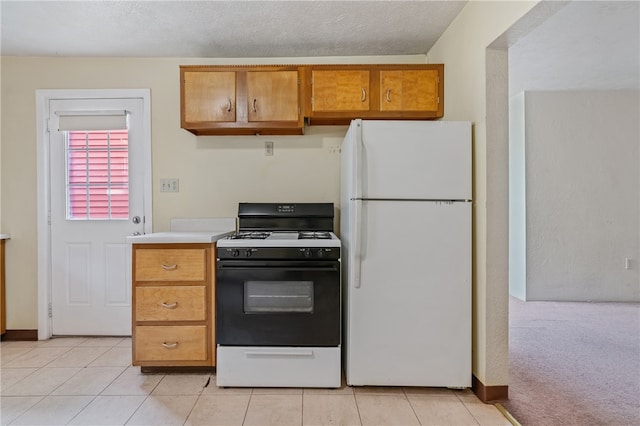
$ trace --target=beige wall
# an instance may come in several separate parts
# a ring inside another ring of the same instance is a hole
[[[2,134],[1,130],[2,126],[2,101],[0,97],[0,233],[3,233],[2,214],[2,170]],[[0,71],[2,68],[2,57],[0,57]],[[0,73],[0,88],[2,84],[1,72]]]
[[[506,113],[495,129],[496,123],[487,119],[488,92],[501,82],[506,90],[506,74],[499,76],[496,82],[493,71],[506,71],[506,52],[502,54],[488,51],[488,46],[535,6],[537,2],[502,2],[470,1],[452,23],[427,55],[428,63],[445,63],[445,120],[468,120],[473,122],[474,152],[474,224],[473,367],[473,374],[486,386],[508,385],[508,257],[508,174],[507,151],[504,141],[507,130]],[[497,169],[493,167],[496,160],[504,160]],[[498,141],[487,136],[496,133]]]
[[[317,59],[307,58],[236,61],[203,59],[127,59],[3,58],[2,63],[2,181],[2,231],[13,234],[7,269],[8,329],[33,329],[37,327],[36,268],[36,214],[35,89],[151,88],[154,203],[154,231],[166,230],[171,216],[235,216],[236,202],[244,200],[273,200],[280,197],[294,201],[317,200],[338,202],[338,157],[322,147],[333,143],[344,134],[344,128],[308,128],[305,137],[195,137],[179,128],[179,105],[178,64],[252,63],[309,63],[424,62],[424,55],[407,57]],[[493,145],[487,146],[486,47],[532,8],[537,2],[498,2],[470,1],[427,55],[428,63],[445,63],[445,120],[471,120],[474,124],[474,349],[473,372],[486,385],[505,385],[508,380],[507,268],[502,266],[507,256],[505,240],[507,224],[496,223],[504,214],[508,193],[500,188],[494,190],[488,181],[508,181],[507,173],[488,174],[488,158]],[[180,178],[180,194],[158,193],[158,180],[164,177]],[[275,141],[275,156],[263,157],[263,140]],[[491,218],[491,209],[498,210],[497,220]],[[9,176],[13,185],[6,184]]]
[[[236,216],[238,201],[318,201],[339,203],[339,154],[328,149],[341,143],[347,127],[307,127],[305,136],[197,137],[181,129],[179,118],[179,65],[196,64],[339,63],[425,63],[425,55],[408,56],[319,58],[292,58],[228,60],[201,59],[49,58],[3,57],[1,62],[2,86],[2,149],[1,166],[2,232],[12,233],[11,248],[7,252],[7,329],[37,329],[37,279],[36,116],[35,93],[36,89],[106,89],[151,88],[153,203],[153,231],[165,231],[171,217],[187,217]],[[160,178],[180,178],[180,193],[159,193]],[[274,142],[274,156],[264,157],[264,142],[268,140]]]

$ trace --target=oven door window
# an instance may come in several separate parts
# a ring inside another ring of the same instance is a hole
[[[313,281],[244,281],[244,313],[249,314],[296,313],[313,313],[314,303],[313,297],[314,293]]]

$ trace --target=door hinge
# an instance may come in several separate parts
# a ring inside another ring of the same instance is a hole
[[[52,318],[52,305],[50,302],[48,305],[48,317],[51,318]]]

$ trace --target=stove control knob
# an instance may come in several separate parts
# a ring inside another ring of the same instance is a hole
[[[323,249],[319,249],[317,253],[317,256],[320,258],[324,257],[325,254]]]
[[[252,251],[249,249],[247,249],[245,253],[246,258],[247,257],[250,257],[252,255]]]
[[[310,249],[305,249],[304,252],[304,256],[308,258],[312,256],[312,253]]]
[[[234,257],[238,257],[240,253],[239,250],[233,250],[232,255]]]

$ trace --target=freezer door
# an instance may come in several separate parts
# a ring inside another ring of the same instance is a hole
[[[348,267],[344,283],[346,309],[345,318],[345,368],[347,383],[351,385],[426,386],[467,387],[471,385],[471,203],[465,202],[458,203],[362,201],[360,266],[354,257],[353,240],[349,256]],[[361,274],[359,286],[354,285],[354,277],[359,265]]]
[[[423,121],[372,121],[362,120],[362,141],[359,154],[360,194],[357,198],[396,199],[422,199],[471,200],[471,172],[471,126],[469,122]]]

